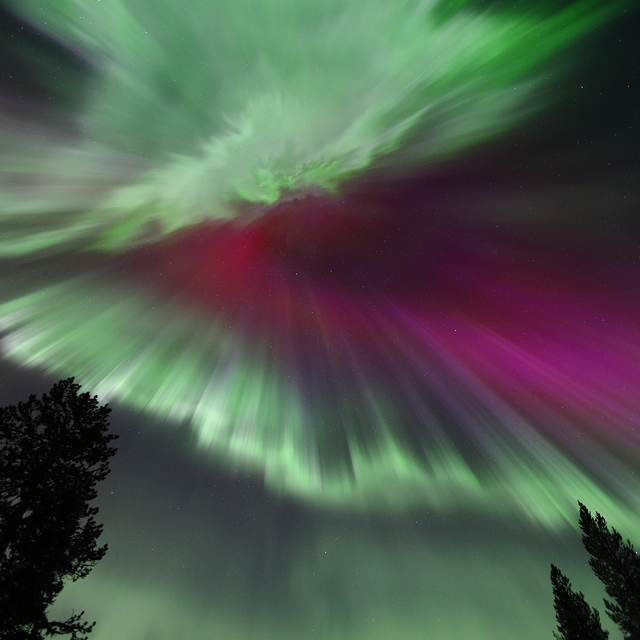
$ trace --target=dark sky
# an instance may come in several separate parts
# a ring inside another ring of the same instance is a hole
[[[0,365],[0,403],[9,405],[70,375],[110,404],[119,449],[98,500],[109,553],[89,577],[66,588],[54,609],[63,616],[72,608],[97,621],[94,640],[365,640],[414,639],[543,640],[555,629],[548,565],[555,563],[602,613],[602,589],[590,572],[576,525],[579,499],[633,539],[640,523],[640,312],[638,128],[640,56],[636,40],[640,14],[636,2],[621,6],[618,17],[587,20],[574,41],[549,17],[570,3],[459,3],[459,9],[425,10],[424,37],[404,25],[414,2],[398,3],[384,36],[374,34],[388,2],[366,2],[361,23],[345,26],[353,15],[330,2],[317,11],[302,6],[276,29],[277,13],[234,8],[122,2],[123,11],[63,0],[41,18],[36,1],[24,0],[2,10],[0,95],[0,315],[3,361]],[[566,17],[581,25],[586,3]],[[424,52],[428,73],[412,67]],[[341,101],[329,112],[322,93]],[[378,37],[382,54],[366,47]],[[613,640],[622,636],[604,619]],[[381,77],[369,94],[361,87]]]

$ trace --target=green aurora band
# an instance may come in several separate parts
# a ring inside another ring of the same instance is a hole
[[[542,9],[478,10],[470,2],[440,3],[433,0],[325,0],[321,2],[232,0],[183,6],[169,0],[150,2],[60,0],[50,4],[34,0],[14,2],[16,9],[98,65],[101,75],[88,94],[78,123],[83,135],[67,144],[52,144],[47,136],[6,126],[0,168],[7,180],[24,186],[3,189],[1,207],[3,232],[0,255],[19,255],[93,239],[93,247],[118,251],[205,220],[234,217],[236,201],[273,204],[284,194],[335,190],[348,179],[370,168],[399,173],[434,163],[515,126],[541,106],[531,94],[550,73],[543,65],[580,35],[616,13],[619,3],[576,2],[556,13]]]

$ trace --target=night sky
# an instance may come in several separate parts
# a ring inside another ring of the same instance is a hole
[[[0,7],[0,403],[13,404],[69,375],[110,405],[118,452],[97,498],[109,553],[86,579],[65,588],[53,610],[61,617],[83,609],[96,624],[93,640],[458,640],[543,640],[556,628],[548,569],[555,563],[603,614],[603,591],[588,566],[577,528],[578,499],[640,545],[640,353],[639,6],[633,2],[369,0],[182,0],[11,0]],[[622,636],[605,618],[613,640]]]

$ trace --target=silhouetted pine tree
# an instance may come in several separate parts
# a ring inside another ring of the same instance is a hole
[[[554,632],[556,640],[607,640],[609,633],[602,628],[598,611],[587,604],[581,591],[577,593],[572,590],[570,580],[552,563],[551,568],[551,580],[553,588],[554,604],[558,626],[558,633]]]
[[[45,636],[70,635],[72,640],[82,640],[94,625],[82,620],[82,613],[72,615],[65,621],[49,621],[48,610],[68,579],[75,580],[85,577],[106,552],[107,546],[96,545],[103,527],[94,520],[99,508],[89,505],[97,494],[94,486],[109,474],[109,460],[116,450],[109,445],[116,436],[107,433],[109,408],[87,393],[78,394],[79,387],[72,378],[55,384],[49,394],[0,409],[0,640],[39,640]]]
[[[604,600],[606,612],[613,622],[617,625],[624,635],[628,636],[640,630],[640,557],[629,540],[624,541],[619,533],[613,528],[609,529],[604,518],[597,512],[594,518],[583,503],[579,503],[580,509],[579,525],[582,531],[582,541],[585,548],[591,556],[589,563],[595,574],[605,587],[605,591],[615,602]]]

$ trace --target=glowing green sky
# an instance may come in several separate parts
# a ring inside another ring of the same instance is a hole
[[[547,565],[558,562],[592,603],[599,604],[604,594],[589,569],[575,529],[553,534],[541,527],[514,523],[512,519],[465,514],[443,517],[435,510],[422,510],[410,515],[319,511],[268,497],[251,478],[226,479],[189,459],[176,460],[176,447],[172,440],[150,446],[146,438],[127,436],[102,497],[103,511],[111,552],[90,577],[67,590],[58,605],[85,608],[100,621],[95,639],[138,638],[201,640],[211,637],[246,639],[307,638],[326,640],[409,638],[521,638],[541,640],[550,636],[554,620]]]
[[[505,12],[459,1],[456,11],[433,0],[349,0],[259,2],[232,0],[177,5],[173,0],[152,2],[61,0],[55,3],[21,0],[10,4],[67,43],[71,49],[101,67],[99,79],[85,93],[84,108],[78,123],[85,136],[59,146],[27,129],[21,136],[19,151],[3,157],[3,170],[17,179],[38,173],[39,189],[5,188],[0,202],[6,226],[17,216],[29,216],[40,228],[11,227],[1,240],[0,251],[11,256],[73,242],[97,234],[97,247],[119,249],[206,219],[234,216],[230,203],[240,200],[273,204],[284,191],[332,190],[367,167],[384,168],[385,175],[402,173],[428,162],[440,161],[480,141],[497,135],[532,115],[544,102],[533,91],[559,67],[553,56],[615,12],[620,3],[597,4],[581,0],[560,11],[525,6]],[[109,182],[121,180],[122,162],[128,163],[133,181],[108,190]],[[62,225],[59,212],[69,211]]]

